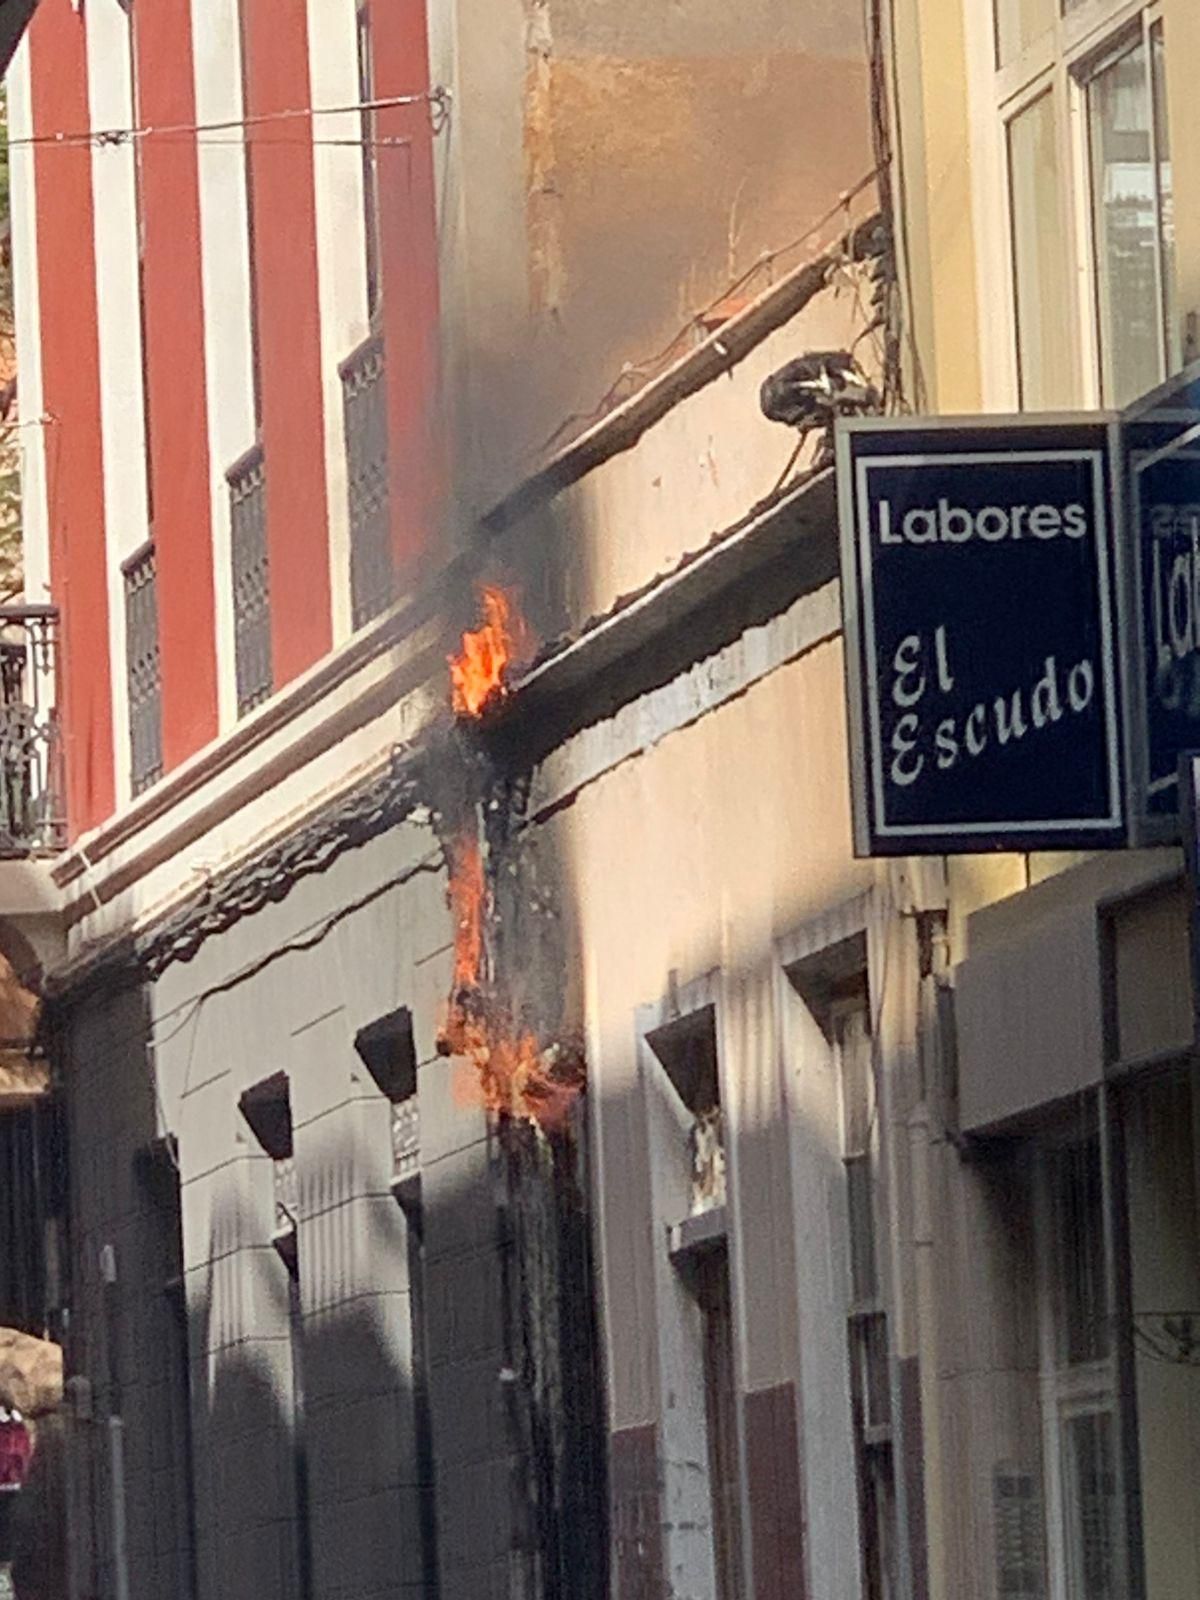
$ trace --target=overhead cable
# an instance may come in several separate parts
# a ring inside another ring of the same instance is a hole
[[[67,131],[30,135],[9,139],[9,148],[34,147],[102,147],[127,144],[144,138],[238,132],[278,123],[332,116],[373,114],[412,105],[428,104],[436,111],[435,132],[440,131],[448,115],[452,97],[448,89],[438,86],[419,94],[399,95],[327,107],[303,107],[215,121]]]

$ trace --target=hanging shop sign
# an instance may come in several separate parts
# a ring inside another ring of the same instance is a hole
[[[1138,837],[1148,842],[1177,835],[1180,813],[1179,756],[1200,747],[1200,376],[1194,367],[1129,410],[1122,419],[1130,545],[1134,555],[1135,600],[1132,623],[1136,639],[1131,687],[1135,696],[1132,751],[1134,820]]]
[[[1118,614],[1121,596],[1114,541],[1115,418],[1097,414],[1040,421],[871,419],[841,425],[838,440],[844,622],[852,737],[856,849],[870,855],[1118,846],[1127,842]]]

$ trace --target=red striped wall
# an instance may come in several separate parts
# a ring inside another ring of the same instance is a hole
[[[262,429],[266,474],[266,511],[275,688],[281,687],[328,651],[332,641],[314,181],[310,117],[254,125],[249,128]],[[311,106],[305,0],[242,0],[247,117],[252,118]]]
[[[432,124],[429,104],[419,103],[378,113],[380,220],[383,295],[382,310],[388,381],[390,486],[394,548],[401,580],[426,562],[435,544],[439,479],[437,426],[439,292]],[[369,0],[377,98],[425,94],[430,89],[426,0]]]
[[[195,135],[164,133],[145,138],[140,145],[141,203],[144,232],[144,275],[148,421],[162,668],[164,763],[169,770],[215,736],[218,728],[214,593],[212,561],[198,166]],[[139,118],[142,124],[167,128],[196,122],[190,0],[156,0],[133,7]]]
[[[87,144],[38,146],[35,155],[41,343],[45,411],[53,418],[45,432],[52,593],[62,610],[62,712],[66,736],[67,805],[72,837],[101,822],[115,805],[113,719],[110,684],[108,615],[91,154]],[[34,136],[85,130],[89,127],[84,21],[67,0],[43,0],[29,31]]]

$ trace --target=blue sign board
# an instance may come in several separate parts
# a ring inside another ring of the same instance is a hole
[[[1127,842],[1118,632],[1119,580],[1114,551],[1113,504],[1114,420],[1095,417],[954,423],[894,419],[847,423],[838,432],[843,594],[853,749],[856,849],[870,855],[1114,846]]]
[[[1193,368],[1128,411],[1121,422],[1127,476],[1130,542],[1136,557],[1135,690],[1137,695],[1134,787],[1139,835],[1146,839],[1174,836],[1180,812],[1179,755],[1200,748],[1200,378]]]

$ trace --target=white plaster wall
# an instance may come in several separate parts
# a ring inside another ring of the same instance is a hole
[[[198,142],[198,168],[214,580],[219,724],[223,732],[237,721],[235,654],[230,544],[231,516],[226,470],[255,443],[252,361],[250,275],[244,141],[236,130],[204,134]],[[192,0],[192,22],[197,123],[235,122],[242,117],[241,58],[237,0]]]
[[[12,241],[16,341],[20,360],[20,446],[25,597],[32,603],[50,602],[49,543],[46,471],[46,454],[52,426],[42,421],[44,406],[41,357],[34,153],[31,146],[19,142],[32,134],[29,46],[21,44],[7,72]]]
[[[134,144],[101,144],[92,151],[99,365],[111,677],[116,804],[123,807],[131,798],[125,608],[122,563],[149,537],[142,338],[138,273],[138,225]],[[90,117],[92,128],[126,128],[135,125],[129,18],[119,6],[98,6],[89,12],[86,33]]]
[[[333,642],[337,645],[352,632],[347,475],[340,365],[369,334],[362,159],[360,115],[354,112],[313,116],[314,169],[330,570]],[[359,99],[355,0],[308,0],[309,67],[313,108],[356,106]]]

